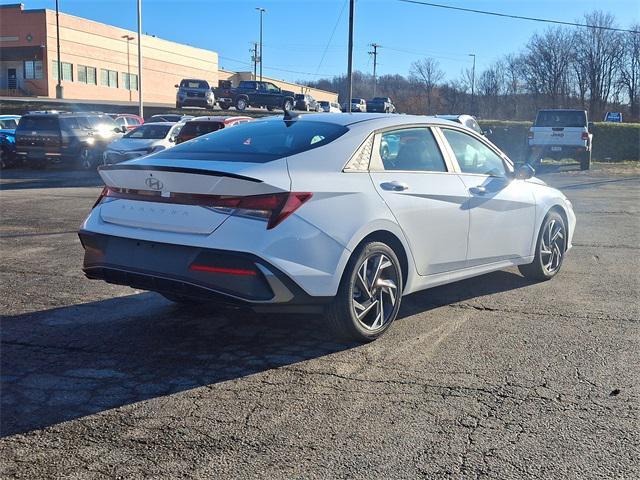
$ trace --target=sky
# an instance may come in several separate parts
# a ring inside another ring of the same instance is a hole
[[[219,67],[235,71],[252,70],[250,49],[259,36],[259,15],[255,7],[265,7],[263,30],[263,75],[291,81],[316,79],[347,73],[348,0],[143,0],[143,32],[169,40],[215,51],[219,54]],[[378,74],[408,74],[412,62],[428,56],[437,59],[447,79],[457,79],[464,69],[472,66],[471,52],[476,55],[478,73],[505,54],[521,50],[533,33],[550,28],[548,24],[487,16],[404,3],[397,0],[356,0],[354,36],[354,69],[372,73],[373,66],[370,43],[378,43]],[[600,9],[615,15],[620,27],[625,28],[640,21],[640,0],[430,0],[435,3],[572,22],[578,20],[588,11]],[[137,29],[137,0],[58,0],[62,12],[133,30]],[[23,0],[26,9],[41,8],[55,9],[55,0]],[[0,4],[15,3],[20,0],[0,0]]]

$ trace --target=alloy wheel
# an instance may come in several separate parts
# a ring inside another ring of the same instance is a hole
[[[540,244],[542,265],[548,274],[554,274],[560,267],[562,262],[562,258],[566,249],[566,237],[564,225],[555,219],[551,219],[546,225],[542,235]]]
[[[88,170],[92,168],[93,164],[91,156],[91,152],[87,149],[83,149],[80,154],[80,164],[83,169]]]
[[[398,284],[398,269],[389,257],[381,253],[375,253],[370,256],[366,257],[358,268],[355,276],[352,297],[352,309],[355,317],[363,328],[370,331],[379,330],[392,320],[395,314],[395,306],[399,299]]]

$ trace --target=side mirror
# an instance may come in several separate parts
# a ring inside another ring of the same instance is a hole
[[[525,180],[532,178],[535,174],[535,170],[532,166],[528,164],[526,164],[519,166],[516,170],[514,176],[516,179]]]
[[[174,85],[175,88],[179,88],[179,85],[177,84]]]
[[[127,128],[126,126],[121,126],[120,129],[122,133],[126,133],[128,129]]]
[[[594,122],[588,122],[588,130],[591,131],[594,126]]]
[[[488,129],[483,130],[483,134],[484,136],[488,136],[493,134],[493,132],[491,128],[486,128]]]

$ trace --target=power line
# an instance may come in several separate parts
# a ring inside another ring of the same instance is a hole
[[[319,73],[314,73],[294,70],[284,69],[270,66],[264,68],[267,70],[279,71],[283,72],[300,74],[318,76],[323,76],[328,77],[333,76],[336,74],[323,73],[317,74]],[[219,59],[221,59],[249,66],[253,66],[253,63],[252,63],[237,59],[223,56],[219,56]]]
[[[321,59],[316,70],[316,74],[317,74],[319,69],[320,69],[332,40],[334,35],[342,16],[346,6],[348,0],[345,0],[337,20],[335,24],[331,34],[322,54]]]
[[[416,0],[397,0],[401,2],[415,4],[432,7],[447,9],[487,15],[516,19],[547,23],[580,27],[592,28],[611,31],[640,34],[640,31],[610,27],[577,23],[550,19],[523,16],[473,9],[453,6],[420,1]]]

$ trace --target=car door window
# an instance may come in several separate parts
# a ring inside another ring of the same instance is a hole
[[[456,130],[446,129],[442,129],[444,135],[454,153],[462,173],[480,174],[501,177],[506,176],[506,171],[503,159],[482,142],[468,134]]]
[[[379,151],[385,171],[417,171],[446,172],[447,168],[442,154],[430,129],[426,128],[412,128],[386,132],[381,135]]]

